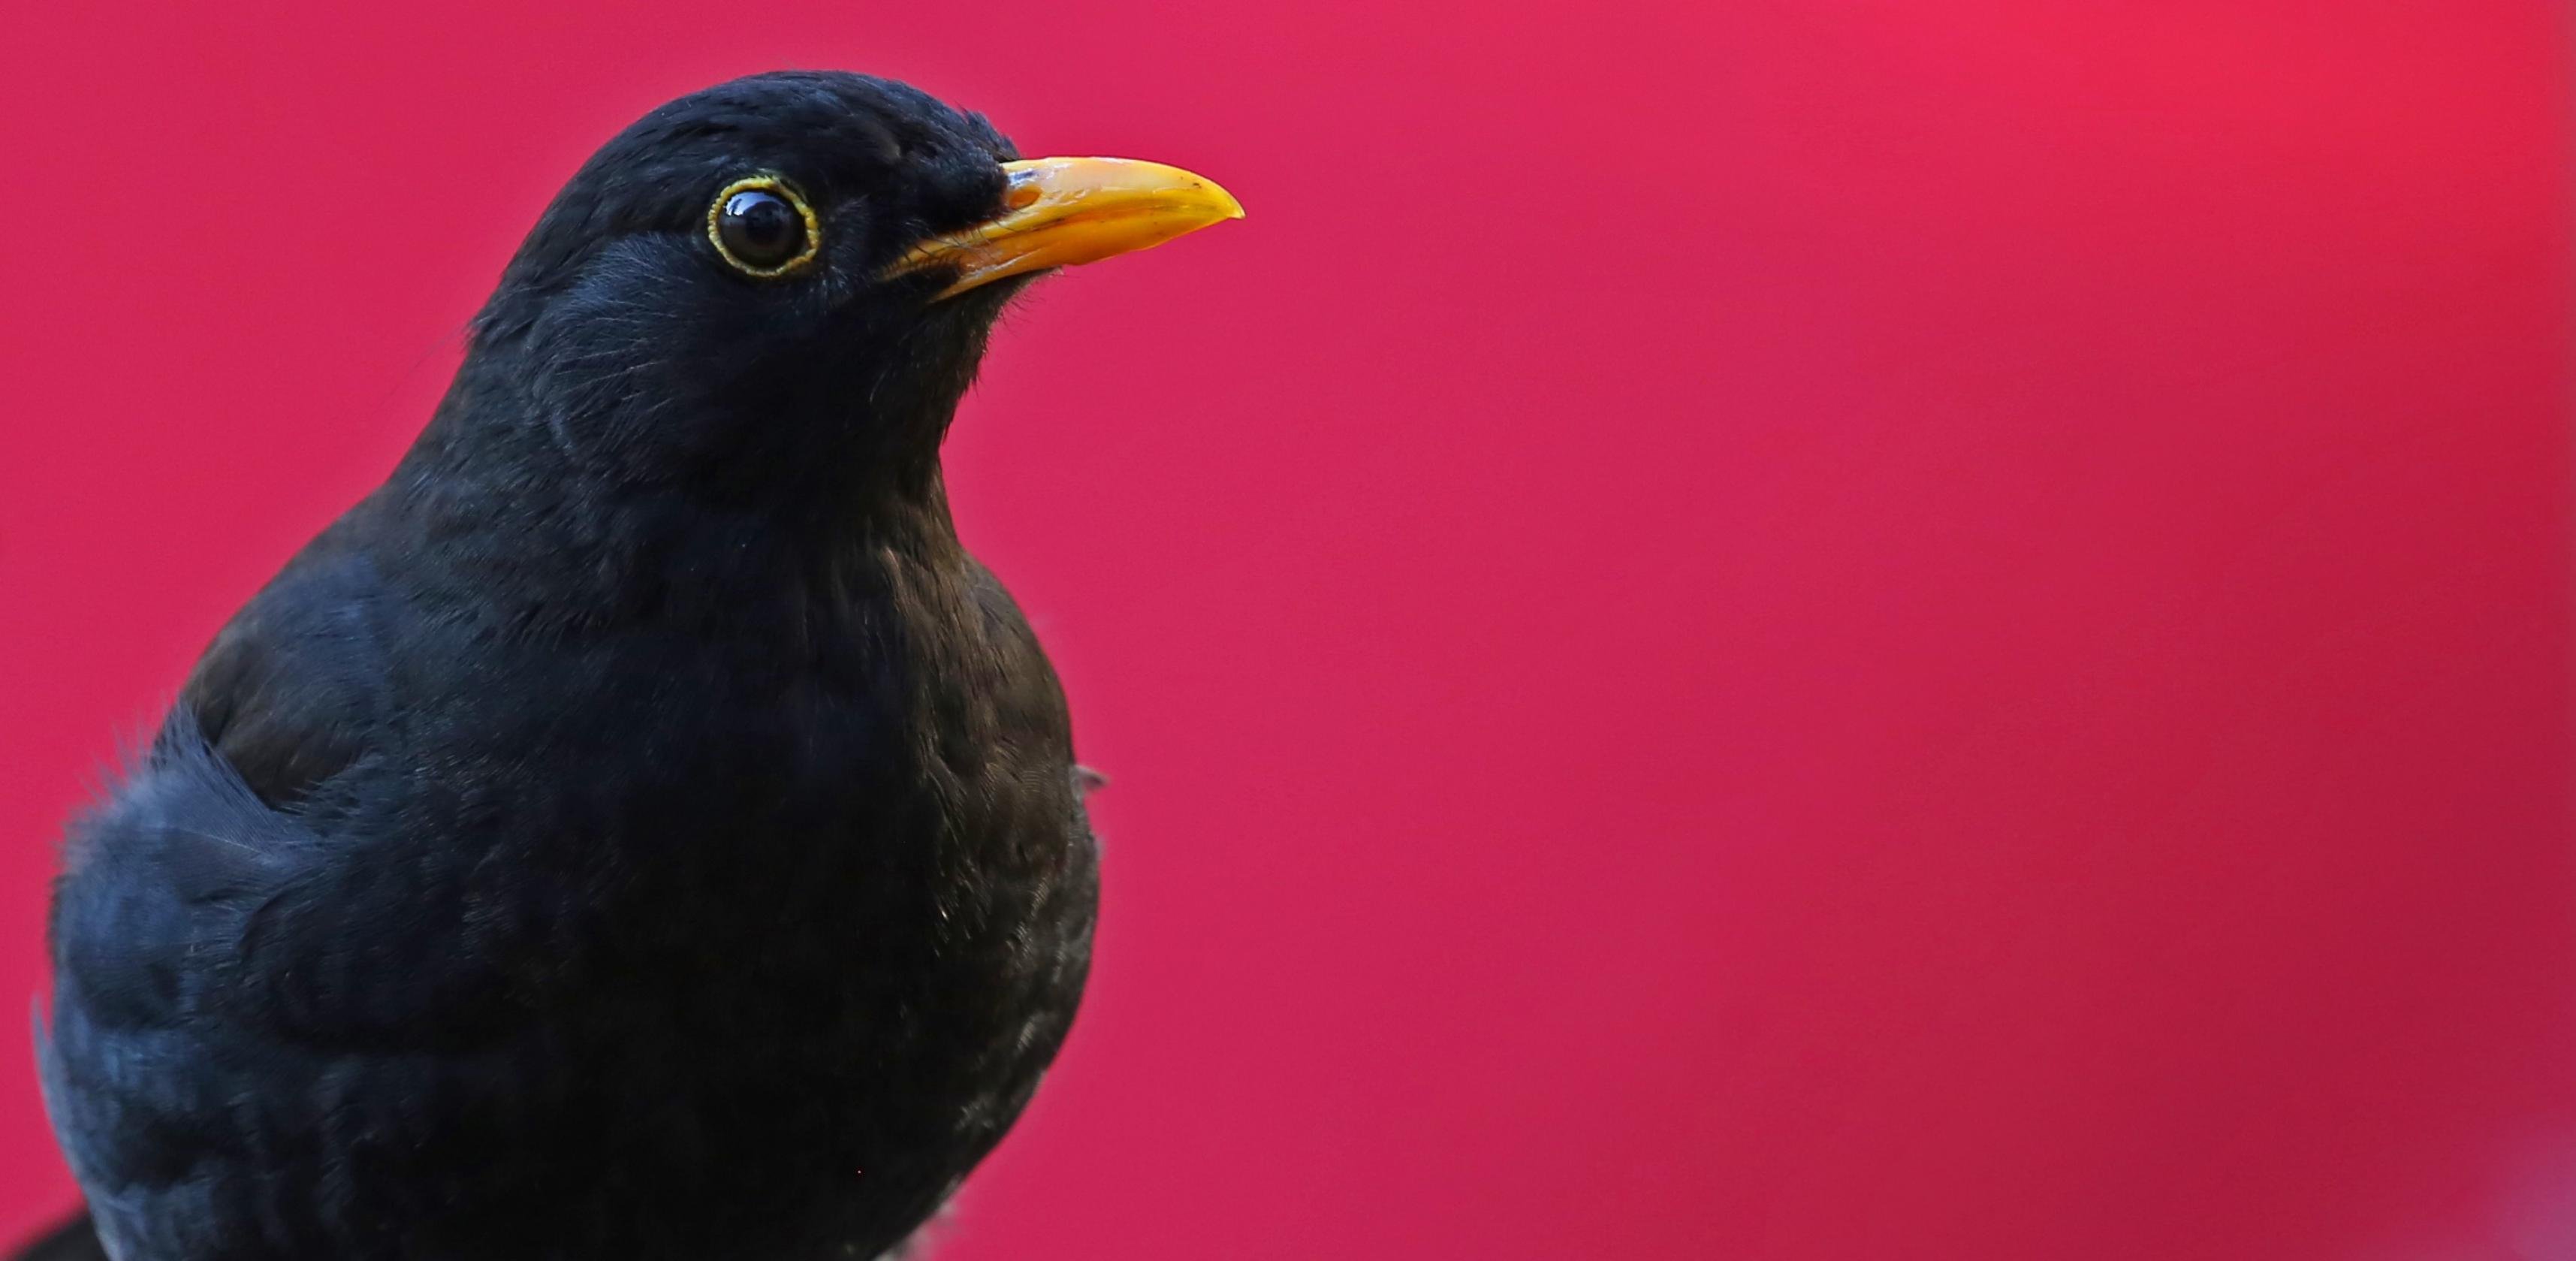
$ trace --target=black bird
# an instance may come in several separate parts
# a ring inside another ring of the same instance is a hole
[[[427,427],[386,483],[317,537],[218,634],[137,768],[72,831],[52,915],[54,1003],[38,1038],[46,1100],[97,1231],[68,1226],[45,1255],[168,1261],[868,1258],[899,1247],[1020,1114],[1068,1030],[1089,966],[1096,860],[1059,683],[1010,596],[958,543],[943,488],[938,449],[1004,302],[1036,272],[1143,247],[1242,212],[1212,183],[1169,167],[1107,159],[1023,160],[989,124],[899,83],[842,73],[775,73],[728,83],[658,108],[598,151],[546,209],[472,326],[465,362]]]

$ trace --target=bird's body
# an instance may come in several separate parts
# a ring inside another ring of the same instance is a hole
[[[1097,883],[1060,686],[1010,596],[957,542],[936,451],[1010,282],[934,299],[940,278],[878,280],[912,239],[990,218],[1012,153],[982,122],[882,81],[819,74],[752,79],[665,107],[600,154],[549,211],[478,323],[465,368],[420,441],[387,483],[309,545],[215,639],[141,766],[75,832],[53,916],[57,985],[42,1053],[49,1104],[108,1251],[120,1260],[868,1258],[902,1241],[1006,1131],[1067,1033],[1088,968]],[[799,163],[825,249],[806,288],[725,270],[725,241],[687,221],[732,174]]]
[[[612,583],[650,607],[531,642],[503,629],[516,610],[471,599],[440,612],[441,593],[374,561],[410,512],[380,496],[318,542],[217,640],[146,767],[92,824],[92,854],[65,885],[52,1077],[84,1168],[134,1173],[91,1185],[92,1208],[131,1257],[333,1256],[604,1257],[822,1256],[854,1239],[869,1256],[919,1222],[1015,1117],[1067,1029],[1084,976],[1096,886],[1061,698],[1017,611],[934,517],[826,559],[761,554],[760,532],[695,559],[622,557],[660,571]],[[406,1224],[398,1251],[340,1233],[374,1222]]]

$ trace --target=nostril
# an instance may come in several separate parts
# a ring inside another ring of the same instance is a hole
[[[1025,209],[1037,202],[1043,193],[1034,181],[1015,180],[1006,193],[1005,203],[1008,208],[1015,211]]]

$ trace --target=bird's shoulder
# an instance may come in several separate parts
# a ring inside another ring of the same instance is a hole
[[[440,865],[423,858],[436,850],[368,813],[388,805],[382,784],[407,779],[419,747],[405,729],[421,655],[419,620],[342,522],[318,536],[228,622],[205,651],[145,755],[70,829],[50,926],[63,1004],[97,1027],[187,1028],[200,1037],[252,1036],[349,1047],[438,1025],[469,1034],[503,1017],[486,960],[469,951],[429,951],[393,984],[352,953],[353,942],[397,943],[440,922],[422,912],[460,880],[471,859]]]
[[[258,908],[310,866],[319,848],[316,837],[260,799],[206,738],[185,707],[173,711],[147,753],[103,802],[72,825],[52,910],[51,934],[58,979],[58,1007],[76,1008],[88,1023],[102,1027],[159,1027],[177,1025],[227,1004],[238,945]]]
[[[353,545],[345,522],[322,533],[225,624],[202,655],[182,690],[179,703],[212,751],[263,803],[291,807],[352,766],[383,739],[394,716],[388,693],[391,648],[387,626],[391,591],[367,550]]]
[[[291,812],[296,803],[361,759],[379,714],[380,647],[368,619],[376,583],[371,568],[334,528],[315,540],[218,632],[146,751],[69,830],[50,926],[63,1002],[100,1026],[163,1026],[183,1023],[224,1002],[246,932],[259,909],[322,863],[329,846]]]

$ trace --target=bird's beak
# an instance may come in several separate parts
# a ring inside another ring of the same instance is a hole
[[[1213,182],[1185,170],[1152,162],[1097,157],[1036,159],[1004,163],[1009,182],[1002,216],[975,227],[925,240],[888,269],[889,276],[936,268],[953,268],[957,279],[933,300],[943,299],[1004,278],[1044,269],[1077,265],[1148,248],[1220,221],[1243,217],[1241,204]]]

